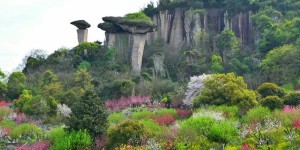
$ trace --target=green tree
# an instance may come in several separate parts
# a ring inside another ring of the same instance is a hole
[[[267,107],[271,110],[280,109],[283,107],[283,99],[278,97],[279,96],[268,96],[264,98],[263,98],[261,102],[261,103],[263,107]]]
[[[0,99],[5,97],[5,96],[7,92],[7,85],[4,81],[4,80],[6,76],[5,75],[1,70],[0,68]]]
[[[42,77],[42,81],[43,85],[49,85],[50,84],[58,81],[58,79],[56,75],[53,71],[49,70],[46,70],[43,75]]]
[[[106,132],[107,126],[107,120],[108,114],[105,107],[104,107],[102,102],[100,99],[96,94],[91,91],[86,91],[82,97],[76,102],[75,102],[71,108],[72,112],[70,116],[70,117],[67,118],[66,125],[69,129],[73,129],[76,131],[82,130],[86,129],[92,136],[98,136]]]
[[[283,98],[285,93],[283,89],[275,84],[273,83],[266,82],[259,86],[257,90],[258,92],[262,97],[263,98],[267,97],[268,96],[277,96],[281,98]]]
[[[199,107],[204,104],[215,105],[226,105],[230,106],[235,105],[239,107],[240,113],[244,113],[249,109],[253,107],[258,104],[254,91],[247,89],[247,86],[242,77],[238,76],[237,76],[233,73],[228,73],[226,74],[218,74],[212,75],[204,80],[204,84],[205,86],[195,99],[194,102],[193,106],[195,107]]]
[[[21,95],[23,90],[24,90],[25,87],[26,77],[22,72],[14,72],[9,76],[7,86],[7,94],[8,98],[12,100],[18,98],[20,94]]]
[[[93,78],[92,77],[86,69],[78,69],[74,75],[73,78],[73,84],[75,87],[79,87],[81,89],[85,91],[92,90],[94,89],[94,85],[93,87],[92,82]]]
[[[212,72],[215,73],[222,73],[224,71],[224,67],[222,65],[222,60],[221,56],[217,55],[213,55],[212,57],[211,68]]]

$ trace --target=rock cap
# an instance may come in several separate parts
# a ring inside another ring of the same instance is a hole
[[[86,29],[90,27],[91,25],[87,22],[84,20],[77,20],[70,23],[75,26],[79,29]]]

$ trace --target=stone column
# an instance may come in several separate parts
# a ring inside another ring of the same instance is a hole
[[[78,40],[79,44],[84,43],[82,42],[87,42],[88,30],[89,29],[77,29]]]
[[[132,34],[132,38],[131,36],[133,42],[132,44],[131,59],[132,75],[137,75],[141,72],[142,60],[143,54],[146,38],[146,34]]]
[[[88,29],[86,29],[90,27],[90,24],[88,23],[84,20],[76,20],[78,21],[74,21],[70,23],[78,28],[77,31],[79,45],[80,44],[84,42],[87,42],[88,33]]]

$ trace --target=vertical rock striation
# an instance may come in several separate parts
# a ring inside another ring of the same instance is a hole
[[[78,21],[74,21],[70,23],[78,28],[77,31],[79,45],[80,44],[84,42],[87,42],[88,33],[88,29],[86,29],[90,27],[90,24],[88,23],[84,20],[76,20]]]

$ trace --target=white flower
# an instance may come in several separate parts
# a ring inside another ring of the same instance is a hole
[[[72,112],[71,110],[67,105],[63,104],[58,104],[57,109],[58,107],[58,114],[63,115],[61,116],[69,117]]]

